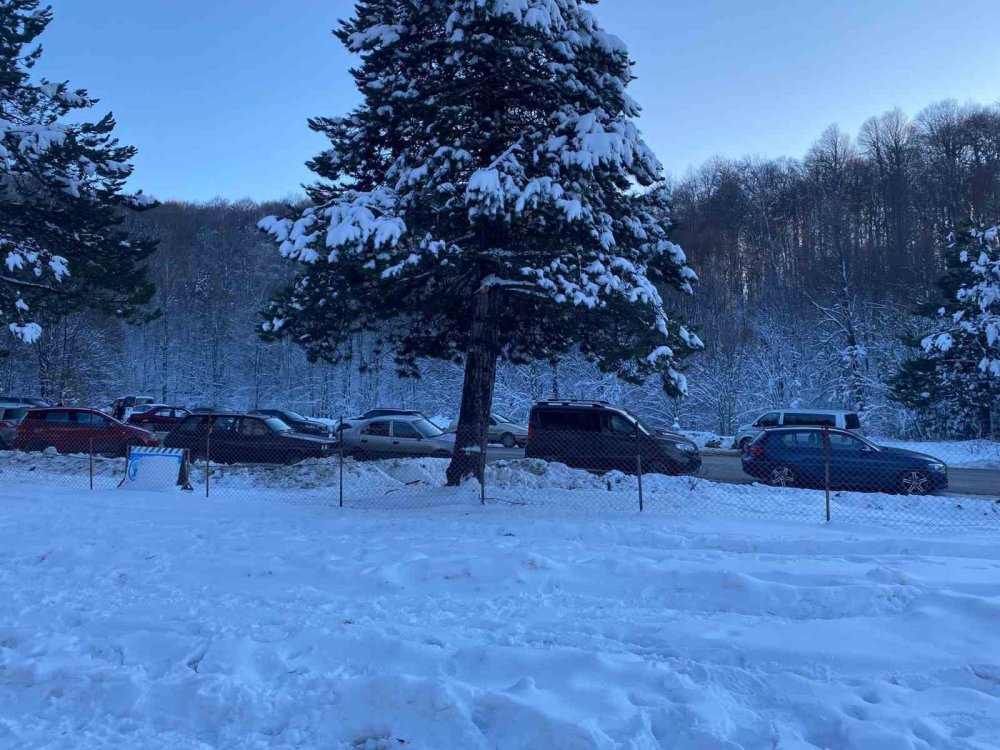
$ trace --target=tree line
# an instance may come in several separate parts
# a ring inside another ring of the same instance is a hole
[[[940,436],[974,434],[976,428],[892,398],[893,379],[934,325],[922,309],[939,307],[946,298],[935,283],[946,274],[951,254],[946,241],[948,228],[971,214],[996,215],[1000,206],[1000,111],[996,106],[935,104],[910,119],[897,110],[868,121],[855,139],[831,127],[802,159],[713,159],[671,186],[675,238],[701,277],[697,293],[677,306],[706,342],[706,350],[690,360],[686,373],[691,391],[685,399],[669,399],[655,383],[637,387],[605,374],[575,353],[547,361],[499,367],[495,408],[521,418],[535,398],[604,398],[629,403],[665,424],[726,434],[755,413],[775,405],[831,406],[862,409],[873,430],[886,435]],[[282,211],[284,205],[220,200],[202,204],[170,202],[126,220],[132,236],[159,243],[147,262],[156,291],[148,304],[159,316],[144,325],[132,325],[91,310],[53,316],[28,356],[11,341],[0,365],[0,390],[40,392],[62,402],[98,403],[122,392],[141,392],[182,403],[247,407],[280,404],[335,417],[381,403],[421,407],[437,415],[455,416],[463,371],[455,363],[422,361],[419,379],[401,379],[374,335],[355,335],[347,348],[350,356],[336,366],[310,362],[293,341],[264,341],[257,335],[267,301],[291,278],[291,270],[255,226],[262,216]]]

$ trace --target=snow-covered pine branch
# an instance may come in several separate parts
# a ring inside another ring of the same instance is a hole
[[[0,48],[0,68],[3,84],[0,88],[0,260],[4,273],[0,280],[0,318],[15,337],[29,344],[37,340],[42,328],[32,320],[32,309],[44,303],[65,305],[74,291],[89,288],[88,296],[102,298],[101,302],[124,310],[145,301],[148,286],[134,269],[153,247],[148,243],[130,244],[121,228],[119,212],[122,208],[146,208],[156,203],[143,194],[127,195],[123,190],[125,181],[131,174],[135,148],[120,145],[112,133],[115,123],[110,113],[96,122],[70,122],[72,112],[91,108],[98,102],[82,89],[71,89],[66,82],[32,81],[31,70],[41,53],[41,47],[30,48],[52,19],[50,9],[39,9],[38,0],[12,0],[0,6],[0,28],[5,42]],[[87,271],[73,279],[74,257],[86,260]]]

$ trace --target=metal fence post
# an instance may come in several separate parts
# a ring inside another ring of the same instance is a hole
[[[344,508],[344,484],[343,480],[344,458],[344,441],[343,436],[344,432],[343,423],[343,416],[341,416],[338,424],[339,458],[339,507]]]
[[[89,441],[88,453],[89,459],[89,489],[94,490],[94,466],[93,443],[93,438],[90,436]],[[127,472],[127,465],[126,470]]]
[[[825,518],[828,523],[831,519],[830,488],[830,450],[829,427],[824,425],[823,430],[824,473],[825,505]]]
[[[206,442],[205,465],[205,495],[207,499],[210,494],[210,475],[211,471],[210,466],[210,436],[211,436],[213,420],[211,418],[207,419]]]
[[[489,435],[488,425],[483,433],[483,437],[481,445],[480,468],[480,499],[481,505],[485,505],[485,496],[486,458],[486,453],[488,445]]]
[[[638,490],[639,508],[640,512],[643,512],[644,508],[643,487],[642,480],[642,471],[641,452],[638,452],[636,458],[637,470]]]

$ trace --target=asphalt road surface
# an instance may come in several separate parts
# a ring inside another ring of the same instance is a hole
[[[1000,469],[948,468],[949,486],[948,490],[936,494],[951,495],[981,495],[1000,496]],[[758,481],[743,472],[738,451],[721,451],[715,453],[703,452],[703,463],[699,476],[714,481],[735,484],[749,484]],[[489,461],[518,459],[524,456],[524,449],[514,448],[508,449],[497,446],[490,446],[487,450],[487,457]]]

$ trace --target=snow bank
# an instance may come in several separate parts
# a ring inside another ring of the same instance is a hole
[[[50,491],[34,485],[3,485],[0,497],[0,746],[23,748],[288,748],[465,750],[715,748],[981,749],[1000,746],[1000,557],[993,534],[913,538],[863,529],[721,519],[680,522],[662,515],[584,514],[541,508],[453,508],[384,512],[254,503],[226,496],[210,501],[187,494]]]
[[[343,500],[347,508],[392,509],[481,504],[563,510],[638,512],[639,482],[635,476],[615,472],[599,475],[535,459],[488,462],[484,493],[474,480],[458,488],[445,487],[447,459],[409,458],[366,462],[346,459],[343,468]],[[758,484],[726,484],[693,477],[645,475],[642,480],[644,511],[680,518],[713,517],[781,519],[825,522],[825,493],[810,489],[777,489]],[[836,492],[831,495],[831,516],[834,521],[934,531],[941,528],[1000,529],[1000,498],[944,496],[910,497],[880,493]],[[211,466],[210,495],[287,503],[339,505],[341,470],[337,457],[289,466]],[[87,457],[13,453],[0,460],[0,478],[9,483],[31,482],[52,488],[85,488],[89,485]],[[121,478],[125,461],[105,459],[95,462],[95,488],[115,487]],[[200,463],[192,468],[190,478],[197,494],[204,494],[206,468]]]

